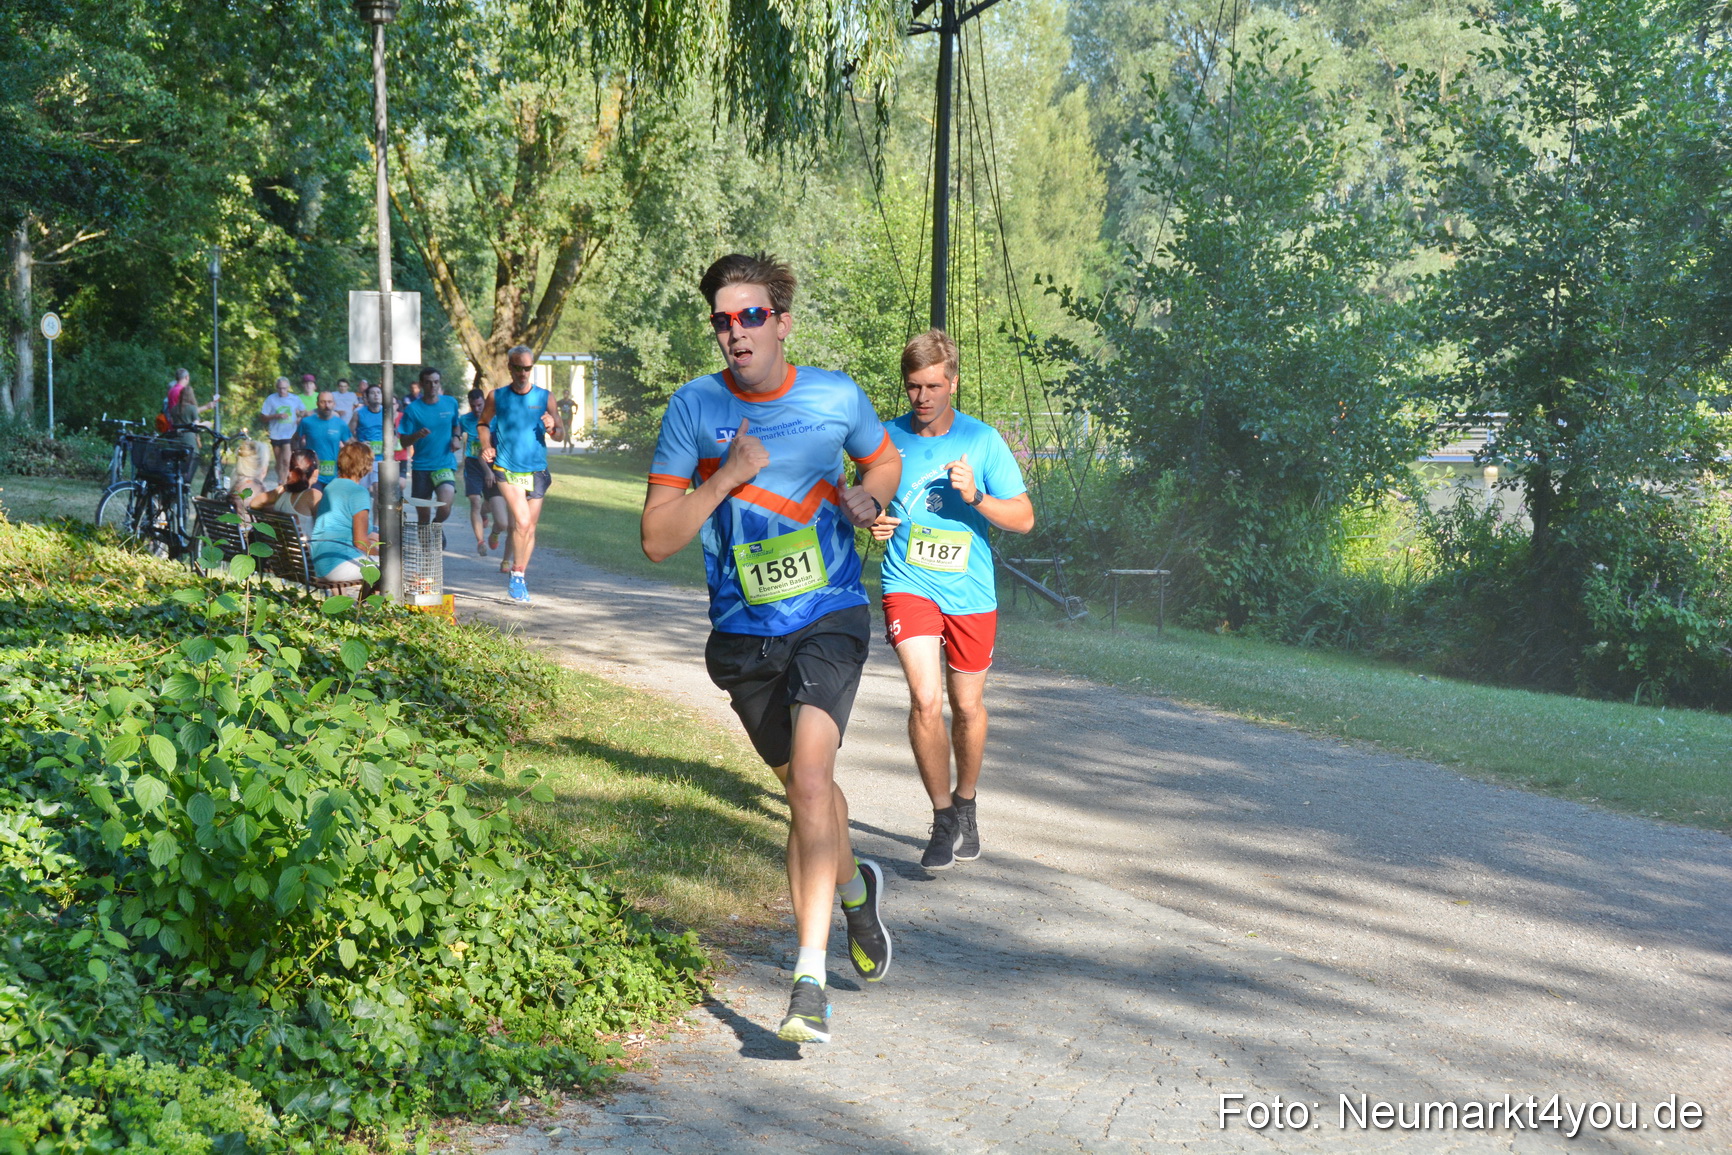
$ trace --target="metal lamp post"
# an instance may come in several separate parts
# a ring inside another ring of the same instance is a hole
[[[395,20],[401,0],[353,0],[357,15],[372,26],[372,48],[380,325],[380,384],[385,406],[383,425],[383,456],[378,473],[381,548],[380,565],[382,591],[389,600],[402,601],[402,520],[395,426],[396,405],[393,382],[391,305],[392,281],[387,160],[388,130],[385,60],[385,26]]]
[[[216,433],[221,434],[221,413],[219,349],[220,320],[218,287],[221,269],[221,248],[213,245],[209,251],[208,270],[212,288],[213,325],[212,329],[213,411],[213,426]]]

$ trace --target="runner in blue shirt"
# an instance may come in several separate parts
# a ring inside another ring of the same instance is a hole
[[[726,369],[687,383],[671,399],[662,424],[643,511],[642,542],[646,555],[659,563],[700,537],[706,564],[713,630],[705,650],[710,679],[727,692],[757,751],[784,784],[791,815],[787,868],[799,942],[790,1004],[778,1036],[794,1042],[829,1042],[826,955],[835,893],[842,899],[852,963],[868,982],[883,978],[891,962],[891,942],[879,910],[884,876],[878,864],[851,855],[846,799],[835,781],[835,761],[868,650],[870,621],[853,529],[871,525],[895,491],[901,461],[862,390],[844,374],[788,365],[784,351],[796,281],[791,269],[771,257],[733,254],[713,263],[700,282]],[[844,452],[861,468],[857,486],[847,487],[842,477]]]
[[[298,430],[307,448],[318,457],[320,478],[317,486],[322,490],[337,477],[337,459],[339,451],[348,440],[349,428],[348,422],[336,416],[332,408],[333,396],[329,391],[318,393],[315,413],[301,419]]]
[[[455,490],[456,462],[455,451],[463,445],[458,424],[459,407],[456,399],[442,395],[442,378],[439,369],[429,366],[421,369],[418,379],[419,395],[408,402],[400,429],[399,445],[413,448],[411,496],[420,499],[436,497],[439,504],[432,519],[442,523],[448,518]],[[420,509],[417,518],[423,525],[429,521],[428,510]]]
[[[509,567],[507,594],[513,600],[526,605],[530,600],[526,582],[526,568],[534,550],[536,530],[546,492],[552,482],[544,444],[549,431],[557,440],[564,436],[548,390],[532,384],[536,353],[530,346],[518,345],[507,352],[510,386],[490,392],[477,423],[483,463],[489,466],[509,515],[510,543],[504,560]]]
[[[371,493],[376,485],[378,464],[383,455],[383,426],[385,417],[382,401],[382,391],[378,385],[369,384],[363,381],[361,391],[362,401],[350,418],[351,439],[365,443],[374,453],[374,464],[362,481]]]
[[[982,693],[995,642],[997,601],[988,526],[1023,534],[1034,528],[1034,512],[1017,462],[1001,436],[990,426],[953,408],[959,377],[958,347],[944,331],[934,329],[908,340],[900,364],[912,411],[885,426],[904,459],[900,488],[890,507],[873,527],[873,537],[888,544],[881,575],[888,641],[895,649],[911,691],[909,733],[918,769],[935,813],[922,866],[941,870],[981,854],[975,801],[988,723]],[[948,687],[952,722],[947,736],[942,711]],[[951,751],[955,754],[955,786],[951,778]]]
[[[502,572],[510,571],[509,513],[490,467],[482,461],[478,422],[486,402],[486,391],[473,387],[468,394],[469,410],[459,417],[459,426],[464,439],[463,473],[465,492],[469,501],[471,527],[476,539],[478,555],[483,556],[498,546],[501,533],[507,534],[507,545],[500,566]],[[491,517],[491,531],[487,525],[487,517]]]

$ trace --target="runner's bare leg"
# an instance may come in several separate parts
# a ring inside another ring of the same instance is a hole
[[[965,673],[946,668],[951,714],[951,742],[954,748],[956,773],[955,795],[967,799],[974,798],[981,769],[988,722],[987,711],[984,705],[984,688],[987,672]],[[947,795],[945,805],[950,803]]]
[[[836,888],[851,879],[855,869],[848,828],[848,806],[844,795],[833,779],[840,734],[829,713],[809,705],[794,706],[794,743],[791,763],[774,769],[783,782],[791,813],[787,865],[799,943],[803,947],[825,947],[829,938]]]
[[[910,690],[909,738],[922,781],[934,809],[941,810],[951,806],[951,747],[944,720],[944,675],[943,648],[937,636],[905,638],[894,649],[903,669]],[[977,756],[974,773],[977,778],[979,765]]]

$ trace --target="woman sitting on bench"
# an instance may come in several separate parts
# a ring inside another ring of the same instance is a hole
[[[376,556],[378,537],[370,528],[372,499],[361,480],[373,468],[374,460],[372,448],[363,442],[350,442],[342,446],[337,458],[338,479],[327,484],[309,539],[309,558],[316,576],[334,583],[365,582],[362,566]]]
[[[321,501],[321,494],[316,485],[319,479],[318,458],[309,450],[301,449],[292,452],[286,481],[277,487],[265,490],[262,480],[248,478],[237,483],[233,495],[238,512],[244,514],[247,509],[269,508],[294,515],[304,535],[308,534]]]

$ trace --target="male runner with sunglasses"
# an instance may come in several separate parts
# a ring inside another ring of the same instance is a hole
[[[704,656],[711,679],[727,692],[756,750],[783,783],[791,812],[787,867],[799,941],[790,1006],[778,1035],[795,1043],[830,1041],[825,959],[835,893],[842,899],[852,963],[866,981],[881,980],[891,963],[891,940],[879,914],[884,872],[851,852],[846,799],[834,780],[835,762],[868,650],[870,622],[853,528],[870,526],[896,490],[901,460],[860,386],[843,373],[788,365],[784,353],[796,280],[791,270],[771,256],[732,254],[715,262],[700,280],[726,369],[687,383],[672,396],[661,426],[642,517],[643,552],[658,563],[700,536],[705,558],[712,628]],[[861,470],[857,486],[844,487],[842,457],[845,451]]]
[[[532,348],[522,344],[508,350],[509,387],[489,392],[476,425],[482,461],[492,467],[494,478],[510,515],[510,570],[507,589],[509,597],[522,605],[531,602],[526,583],[526,568],[534,549],[537,525],[551,480],[544,443],[549,432],[557,440],[564,437],[548,390],[532,384],[536,355]]]
[[[908,340],[900,363],[911,411],[886,426],[906,466],[896,499],[873,527],[873,537],[888,543],[881,573],[887,635],[903,668],[910,691],[909,736],[922,781],[934,810],[930,841],[920,861],[928,870],[944,869],[980,856],[976,794],[988,724],[982,694],[995,643],[997,603],[988,525],[1019,534],[1032,530],[1035,515],[1017,462],[1000,434],[992,427],[952,408],[960,377],[957,345],[944,331],[933,329]],[[947,688],[953,721],[947,736],[942,713]],[[951,778],[951,751],[955,755],[955,786]]]

